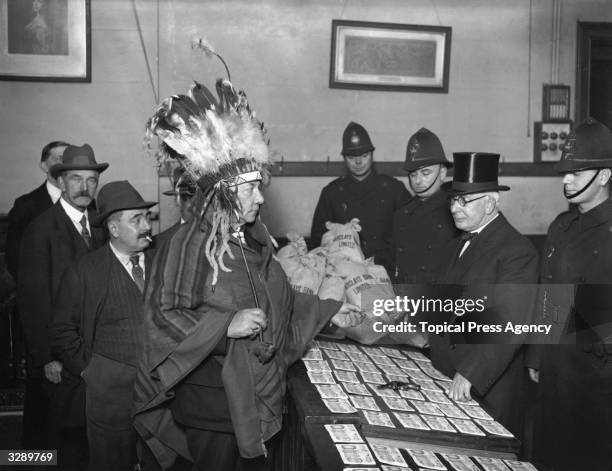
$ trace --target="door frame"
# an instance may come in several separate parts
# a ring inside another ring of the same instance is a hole
[[[585,22],[577,21],[577,54],[575,106],[575,122],[580,123],[590,116],[590,105],[589,101],[591,50],[592,40],[608,40],[612,41],[612,22]]]

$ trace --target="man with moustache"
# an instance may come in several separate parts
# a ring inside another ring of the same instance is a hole
[[[478,153],[454,153],[454,177],[451,185],[445,184],[449,194],[450,209],[456,226],[463,234],[451,242],[445,253],[447,265],[440,275],[440,283],[460,286],[459,299],[486,300],[484,313],[473,312],[462,317],[443,315],[440,320],[457,323],[473,321],[483,324],[504,325],[508,322],[527,324],[531,322],[536,291],[538,256],[531,242],[512,227],[499,210],[499,192],[510,190],[507,186],[498,184],[498,154]],[[431,357],[434,366],[451,378],[449,395],[453,400],[466,401],[474,395],[487,407],[492,416],[517,436],[521,437],[523,425],[523,378],[525,374],[523,363],[523,350],[524,336],[495,334],[483,337],[469,334],[430,335]]]
[[[18,273],[18,259],[20,242],[24,232],[29,223],[59,200],[62,193],[56,178],[51,175],[50,170],[56,163],[61,163],[63,152],[69,144],[62,141],[52,141],[43,148],[39,165],[46,177],[45,182],[34,190],[16,199],[13,206],[8,215],[8,221],[6,245],[6,267],[16,281]]]
[[[540,270],[541,291],[536,312],[536,323],[553,324],[553,336],[534,338],[526,361],[533,381],[538,383],[540,401],[535,422],[534,460],[555,471],[579,469],[612,469],[612,450],[610,443],[612,428],[612,203],[610,197],[610,181],[612,170],[612,133],[605,125],[589,117],[570,134],[556,169],[563,177],[563,194],[572,206],[556,218],[549,227]]]
[[[105,225],[109,235],[109,242],[101,248],[84,256],[66,270],[55,303],[54,316],[50,331],[53,350],[68,371],[83,378],[86,384],[86,412],[90,470],[131,470],[136,463],[136,433],[132,425],[131,414],[133,386],[142,345],[143,301],[144,284],[151,261],[149,253],[145,252],[151,241],[150,208],[158,203],[145,201],[128,181],[119,181],[106,184],[99,192],[98,205],[100,213],[92,222],[97,226]]]
[[[46,440],[38,448],[50,449],[58,447],[60,464],[78,469],[82,460],[81,451],[86,454],[86,447],[84,427],[84,400],[82,380],[64,370],[61,362],[52,354],[49,343],[47,328],[52,316],[52,309],[62,275],[68,266],[83,255],[101,246],[105,240],[104,232],[93,227],[89,224],[94,213],[89,210],[97,188],[99,175],[108,167],[108,163],[97,163],[92,148],[86,144],[80,147],[68,145],[63,154],[63,162],[50,168],[51,177],[57,178],[63,194],[59,201],[33,221],[25,231],[21,242],[18,283],[18,303],[28,349],[28,373],[41,379],[50,402],[45,422],[50,429],[46,435]]]
[[[414,195],[406,204],[395,213],[393,224],[393,244],[395,256],[395,269],[393,275],[396,284],[436,284],[439,266],[441,262],[440,254],[449,241],[459,235],[448,207],[447,194],[441,188],[447,173],[447,169],[453,165],[447,160],[441,143],[437,136],[426,128],[422,128],[411,136],[407,144],[405,168],[409,175],[409,183]]]
[[[393,214],[411,197],[404,185],[393,177],[377,173],[372,166],[374,147],[365,128],[358,123],[350,122],[344,131],[342,141],[342,155],[349,174],[333,181],[322,190],[313,218],[311,232],[311,245],[317,247],[321,242],[321,237],[326,231],[325,222],[347,223],[354,218],[359,218],[362,229],[359,235],[362,249],[365,257],[374,257],[375,263],[384,266],[390,274],[393,268],[393,253],[391,243]]]

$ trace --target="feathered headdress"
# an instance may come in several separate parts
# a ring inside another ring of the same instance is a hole
[[[229,80],[218,79],[216,83],[217,98],[202,84],[195,82],[186,95],[175,95],[163,100],[147,123],[147,135],[150,140],[154,135],[163,140],[159,160],[176,159],[197,183],[201,191],[196,197],[196,206],[206,228],[210,222],[210,234],[206,246],[206,255],[213,268],[213,284],[216,283],[219,265],[224,271],[229,271],[222,262],[225,251],[233,258],[228,242],[232,220],[240,210],[236,197],[236,185],[261,180],[271,162],[263,124],[257,120],[248,103],[246,95],[243,91],[236,92]],[[220,58],[227,69],[225,62],[204,40],[199,40],[197,47]],[[204,216],[212,210],[212,221],[204,221]]]

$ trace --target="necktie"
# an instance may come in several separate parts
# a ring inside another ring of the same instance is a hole
[[[139,255],[135,255],[130,257],[130,261],[132,264],[132,268],[131,272],[134,280],[138,286],[139,289],[142,293],[144,290],[144,273],[139,263]]]
[[[465,247],[467,243],[473,239],[477,234],[478,233],[468,232],[463,232],[460,236],[460,244],[459,249],[458,258],[460,258]]]
[[[84,214],[80,221],[80,224],[82,228],[81,231],[81,235],[83,238],[87,246],[90,247],[91,245],[91,236],[89,231],[87,228],[87,219],[85,215]]]

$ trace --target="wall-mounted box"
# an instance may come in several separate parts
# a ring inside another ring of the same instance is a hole
[[[533,136],[534,148],[534,162],[556,162],[560,160],[565,143],[571,131],[572,121],[564,122],[534,122],[534,132]]]

